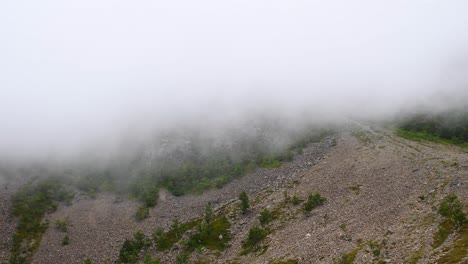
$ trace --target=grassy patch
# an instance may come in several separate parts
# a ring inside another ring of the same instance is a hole
[[[361,192],[360,191],[362,185],[355,185],[348,188],[351,190],[357,195]]]
[[[291,199],[291,203],[294,205],[298,205],[304,201],[305,200],[303,200],[298,197],[299,196],[293,195]]]
[[[433,247],[436,248],[443,244],[448,237],[449,235],[453,233],[455,229],[454,222],[450,219],[445,219],[439,224],[438,229],[433,239]]]
[[[69,236],[67,235],[66,234],[62,240],[62,245],[64,246],[69,244],[70,242]]]
[[[158,251],[163,251],[171,249],[175,243],[179,241],[182,237],[185,232],[191,229],[200,224],[201,220],[196,220],[190,221],[186,223],[181,223],[177,220],[172,224],[170,229],[166,233],[161,229],[156,230],[152,236]]]
[[[453,109],[442,112],[434,113],[424,113],[414,114],[399,124],[400,130],[396,132],[401,136],[409,139],[426,140],[441,143],[456,144],[464,147],[468,147],[468,111],[465,109],[459,108],[461,109]]]
[[[376,257],[380,256],[381,254],[381,250],[383,246],[383,244],[376,241],[369,241],[368,244],[371,250],[372,254]]]
[[[154,258],[150,255],[146,255],[143,259],[143,263],[146,264],[160,264],[160,260],[158,259],[152,259]]]
[[[299,264],[299,261],[294,259],[289,259],[287,260],[281,260],[270,262],[270,264]]]
[[[231,239],[231,233],[230,231],[231,225],[228,219],[223,214],[212,221],[208,222],[205,221],[198,225],[197,232],[192,235],[187,243],[188,250],[194,250],[198,248],[204,247],[209,249],[222,251],[227,248]]]
[[[334,264],[350,264],[354,263],[356,257],[359,251],[362,249],[363,245],[360,245],[359,247],[348,253],[342,254],[340,258],[336,259],[334,259]]]
[[[322,197],[320,194],[316,193],[314,194],[309,194],[308,198],[303,207],[303,209],[305,214],[309,214],[312,210],[324,204],[326,200],[326,198]]]
[[[65,220],[63,219],[57,219],[55,223],[55,225],[56,229],[62,232],[66,232],[68,228],[67,229],[67,224]]]
[[[265,209],[260,212],[259,219],[260,225],[263,227],[267,225],[275,219],[277,218],[278,212],[279,211],[271,211],[267,209]]]
[[[420,141],[422,140],[434,142],[444,144],[457,144],[455,140],[447,139],[442,138],[436,135],[434,135],[424,131],[413,131],[401,129],[397,129],[397,135],[403,138],[416,141]],[[463,147],[468,147],[468,144],[464,143],[462,144],[458,144],[459,145]]]
[[[461,263],[461,262],[464,258],[468,256],[468,225],[465,225],[460,232],[458,236],[453,243],[447,253],[438,260],[438,263]]]
[[[239,199],[241,202],[241,210],[242,214],[246,214],[247,213],[250,206],[249,198],[246,192],[244,191],[239,195]]]
[[[421,247],[419,250],[414,252],[411,256],[409,260],[409,264],[417,264],[420,259],[424,256],[424,247]]]
[[[466,215],[463,211],[463,208],[461,203],[456,195],[450,194],[445,197],[439,207],[438,212],[444,219],[439,225],[438,230],[434,236],[433,241],[433,247],[436,248],[443,244],[443,243],[448,237],[451,234],[458,229],[466,225],[468,222]]]
[[[186,252],[183,252],[181,253],[176,256],[175,263],[178,264],[188,264],[190,259],[190,254]]]
[[[243,250],[242,249],[241,255],[244,255],[252,252],[256,252],[263,248],[262,246],[261,248],[261,243],[267,236],[269,232],[265,229],[262,228],[258,226],[253,226],[249,231],[247,238],[242,242],[242,246]]]
[[[50,178],[33,184],[29,184],[23,187],[16,193],[12,196],[12,210],[14,215],[20,219],[15,233],[13,239],[10,262],[11,264],[22,263],[27,263],[30,259],[39,245],[42,235],[46,230],[48,226],[48,222],[44,222],[43,218],[46,213],[56,210],[59,202],[64,202],[69,203],[74,196],[74,193],[69,191],[63,186],[62,179]]]
[[[135,217],[137,221],[141,221],[149,217],[149,208],[145,206],[142,206],[138,208],[136,213],[135,216]]]
[[[125,241],[122,246],[119,253],[119,263],[131,264],[139,262],[138,261],[138,256],[141,250],[145,249],[151,246],[151,240],[148,238],[142,233],[138,231],[134,234],[134,238],[125,240]]]

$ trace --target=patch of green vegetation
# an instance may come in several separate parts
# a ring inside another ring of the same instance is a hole
[[[62,183],[63,179],[55,178],[50,178],[34,183],[28,184],[19,189],[12,197],[12,209],[13,215],[19,218],[19,221],[13,239],[11,250],[10,264],[24,263],[28,263],[30,259],[39,245],[42,235],[46,230],[48,226],[48,222],[42,221],[45,214],[52,211],[56,210],[59,202],[69,203],[75,194],[66,189]]]
[[[227,248],[231,239],[231,233],[230,231],[231,225],[228,219],[223,215],[222,215],[209,222],[205,221],[197,226],[197,232],[191,235],[186,245],[189,250],[194,250],[198,248],[204,247],[208,249],[222,251]]]
[[[326,200],[326,198],[322,197],[320,194],[316,193],[314,194],[309,194],[308,198],[303,207],[303,209],[305,214],[309,214],[312,210],[324,204]]]
[[[67,235],[66,234],[62,240],[62,245],[64,246],[69,244],[70,242],[69,236]]]
[[[466,215],[463,211],[463,207],[461,203],[456,195],[450,194],[445,197],[439,207],[438,212],[444,219],[439,225],[438,230],[434,236],[433,241],[433,247],[436,248],[440,246],[448,237],[451,234],[458,229],[462,227],[468,223]]]
[[[152,236],[158,251],[164,251],[172,248],[174,244],[180,240],[185,232],[191,229],[200,224],[201,220],[195,220],[184,223],[180,223],[177,219],[172,224],[169,230],[165,232],[161,229],[157,229]]]
[[[255,252],[259,251],[262,247],[260,246],[262,241],[266,238],[269,232],[265,229],[262,228],[258,226],[253,226],[249,231],[247,238],[242,242],[242,246],[243,250],[242,249],[241,255],[244,255],[253,252]]]
[[[304,201],[298,197],[299,196],[293,195],[291,199],[291,203],[294,205],[298,205]]]
[[[417,264],[420,259],[424,256],[424,247],[421,247],[419,250],[414,252],[411,256],[409,260],[409,264]]]
[[[445,219],[440,223],[437,231],[433,239],[433,247],[436,248],[440,246],[448,237],[448,236],[454,232],[455,228],[452,220],[448,219]]]
[[[184,252],[179,254],[176,256],[176,264],[187,264],[189,263],[190,255],[188,252]]]
[[[341,257],[337,259],[334,259],[334,264],[353,264],[358,253],[361,249],[362,249],[363,245],[361,245],[355,249],[349,253],[348,253],[341,255]]]
[[[463,110],[455,110],[432,114],[431,113],[419,114],[414,115],[408,118],[401,123],[397,132],[398,135],[405,138],[415,140],[425,140],[440,143],[453,144],[468,148],[468,111],[461,109]]]
[[[84,264],[93,264],[92,260],[89,258],[87,258],[84,260]]]
[[[277,168],[281,166],[281,161],[273,159],[274,160],[268,160],[264,161],[261,165],[262,168]]]
[[[119,263],[132,264],[137,263],[138,261],[138,256],[141,250],[145,249],[151,246],[151,240],[145,236],[142,232],[139,231],[134,234],[134,238],[125,240],[125,241],[122,246],[119,253]]]
[[[347,230],[346,223],[345,225],[344,223],[340,225],[340,229],[341,229],[346,232]]]
[[[289,259],[287,260],[282,260],[270,262],[270,264],[299,264],[299,261],[295,259]]]
[[[142,206],[138,208],[136,213],[135,215],[135,219],[136,217],[137,221],[141,221],[149,217],[149,208],[145,206]]]
[[[160,259],[153,259],[151,255],[146,255],[143,260],[143,264],[160,264]]]
[[[56,229],[62,232],[66,232],[67,230],[67,224],[65,220],[63,219],[57,219],[55,223],[55,225]]]
[[[449,264],[462,263],[462,260],[468,256],[468,224],[465,224],[461,229],[461,230],[458,236],[454,241],[447,253],[441,257],[438,261],[438,263],[445,263]]]
[[[273,215],[272,211],[268,210],[269,209],[265,209],[260,212],[259,219],[260,225],[263,227],[267,225],[274,220],[275,216]]]
[[[159,196],[159,187],[155,185],[149,185],[143,186],[140,188],[135,187],[135,185],[131,185],[130,188],[130,196],[134,197],[142,203],[143,207],[153,207],[157,204]]]
[[[250,208],[249,199],[247,194],[244,190],[239,196],[239,198],[241,202],[241,210],[242,214],[246,214],[248,211],[249,206]]]
[[[233,179],[237,178],[258,167],[271,168],[275,168],[280,166],[282,162],[286,162],[292,160],[297,151],[312,142],[317,142],[333,132],[330,130],[324,130],[319,133],[315,132],[310,132],[310,134],[300,133],[294,136],[289,144],[279,149],[271,148],[271,144],[263,140],[258,140],[258,138],[247,138],[243,139],[232,149],[227,148],[219,149],[212,147],[202,146],[196,143],[190,144],[191,150],[186,153],[177,153],[180,158],[176,161],[169,159],[170,155],[166,158],[159,160],[158,164],[163,164],[149,171],[146,170],[139,173],[134,177],[130,179],[130,183],[129,192],[139,199],[145,188],[152,186],[169,190],[173,194],[178,196],[190,193],[199,193],[212,188],[219,188]]]
[[[423,131],[418,132],[416,131],[412,131],[400,129],[397,130],[397,135],[403,138],[416,141],[420,141],[422,140],[429,141],[437,143],[446,144],[455,144],[455,141],[453,141],[449,139],[444,139],[436,135],[431,134]]]
[[[368,244],[371,250],[371,251],[375,257],[376,257],[380,256],[381,252],[381,251],[383,244],[376,241],[369,241]]]
[[[349,189],[353,191],[357,196],[360,192],[360,190],[362,185],[358,185],[360,184],[349,187]]]

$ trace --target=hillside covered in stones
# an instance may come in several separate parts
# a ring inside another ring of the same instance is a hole
[[[199,194],[176,196],[164,189],[160,189],[157,206],[148,209],[148,216],[139,220],[134,217],[140,202],[106,193],[98,193],[94,196],[78,192],[69,203],[60,203],[55,211],[47,213],[44,219],[49,225],[31,259],[31,263],[426,263],[462,263],[467,260],[467,236],[465,212],[467,203],[468,155],[465,148],[423,141],[417,142],[399,138],[392,130],[351,123],[349,125],[315,143],[310,143],[290,161],[282,162],[280,166],[257,168],[219,188],[212,189]],[[9,214],[9,195],[18,187],[6,182],[2,188],[2,231],[7,239],[2,245],[1,263],[9,263],[9,245],[17,220]],[[248,208],[243,208],[238,196],[244,191],[248,198]],[[439,209],[445,205],[451,208],[447,214]]]

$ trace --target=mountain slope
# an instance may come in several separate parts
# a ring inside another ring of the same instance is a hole
[[[140,230],[149,237],[158,227],[167,231],[176,218],[182,223],[201,218],[209,202],[214,208],[214,217],[225,215],[230,223],[231,239],[227,248],[221,252],[204,247],[191,251],[187,251],[183,241],[187,241],[196,232],[196,228],[181,234],[181,240],[170,250],[160,252],[154,245],[144,249],[137,255],[141,262],[147,253],[163,263],[175,263],[178,255],[181,262],[183,252],[189,252],[190,262],[205,263],[274,263],[281,260],[302,263],[416,263],[435,263],[440,259],[446,262],[461,263],[468,260],[466,249],[466,225],[451,233],[439,246],[433,248],[434,237],[444,219],[437,210],[443,198],[454,193],[466,207],[468,200],[468,155],[466,149],[427,142],[413,142],[395,136],[393,132],[380,128],[372,128],[353,123],[338,134],[319,143],[310,144],[299,156],[277,168],[259,169],[218,189],[211,190],[200,195],[190,195],[176,197],[165,191],[160,192],[159,204],[150,211],[150,217],[140,222],[134,219],[137,203],[102,194],[93,199],[84,195],[76,197],[71,206],[60,206],[57,211],[47,216],[50,223],[65,219],[71,244],[63,246],[62,241],[65,234],[51,225],[44,235],[40,246],[33,259],[33,263],[82,263],[88,257],[96,263],[114,262],[118,260],[119,252],[125,240],[131,238],[136,231]],[[259,226],[258,215],[266,209],[272,213],[272,221],[264,225],[267,235],[258,245],[259,251],[247,253],[242,245],[252,227]],[[325,202],[306,215],[303,211],[304,201],[292,202],[294,195],[302,201],[315,192],[326,198]],[[241,214],[237,197],[242,191],[246,191],[250,199],[250,207],[247,214]]]

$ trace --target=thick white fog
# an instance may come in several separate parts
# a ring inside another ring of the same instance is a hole
[[[4,156],[46,156],[50,153],[73,151],[85,145],[112,141],[123,136],[188,120],[209,127],[207,120],[229,120],[260,112],[293,116],[305,112],[319,116],[333,115],[378,116],[391,115],[409,107],[454,98],[460,103],[468,102],[468,0],[392,0],[311,0],[307,1],[247,0],[225,1],[205,0],[195,1],[183,0],[167,1],[149,0],[133,1],[111,0],[53,1],[15,1],[0,2],[0,153]]]

